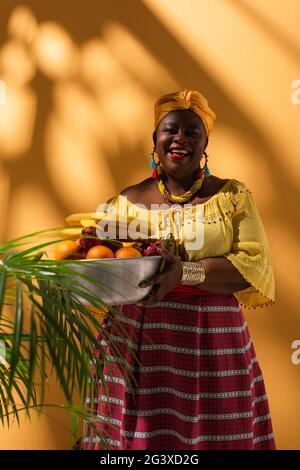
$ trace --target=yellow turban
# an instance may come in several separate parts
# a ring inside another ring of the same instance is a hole
[[[200,116],[206,130],[207,136],[211,133],[216,116],[214,112],[211,110],[205,97],[195,90],[183,89],[184,90],[164,95],[157,99],[155,103],[155,116],[154,125],[155,129],[162,118],[166,116],[171,111],[179,109],[190,109]]]

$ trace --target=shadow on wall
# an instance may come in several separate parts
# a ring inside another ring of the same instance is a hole
[[[118,3],[118,8],[112,3],[92,1],[85,2],[66,0],[62,3],[33,0],[21,3],[13,0],[1,16],[2,72],[7,75],[15,108],[11,110],[11,120],[6,127],[11,126],[11,133],[6,130],[7,140],[3,137],[0,141],[3,166],[10,179],[11,195],[18,188],[34,187],[37,191],[19,197],[35,199],[41,189],[63,218],[70,212],[84,210],[109,197],[123,186],[136,181],[148,162],[151,146],[152,114],[153,103],[159,94],[183,86],[199,89],[207,96],[218,117],[218,127],[235,128],[237,123],[246,145],[263,155],[270,170],[270,179],[275,188],[279,178],[285,178],[284,168],[256,126],[220,88],[215,77],[210,76],[160,23],[143,2],[134,0]],[[298,201],[299,189],[289,182],[290,201]],[[281,211],[287,227],[291,225],[290,212]],[[279,210],[283,209],[283,200],[279,198],[275,203]],[[7,238],[10,232],[8,220],[3,238]],[[79,192],[74,192],[74,187],[81,187]]]
[[[245,0],[240,0],[237,2],[233,2],[233,0],[228,1],[235,5],[233,6],[241,12],[251,21],[260,27],[262,31],[265,31],[280,48],[284,47],[286,54],[291,55],[292,59],[296,59],[298,62],[300,55],[300,49],[283,31],[279,31],[269,20],[269,19],[258,12],[250,3],[246,3]]]

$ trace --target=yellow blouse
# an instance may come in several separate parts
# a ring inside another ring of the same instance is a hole
[[[230,179],[217,193],[204,203],[195,205],[173,205],[165,208],[151,209],[132,203],[124,196],[119,194],[107,200],[105,204],[114,209],[120,218],[127,217],[131,220],[139,221],[139,227],[142,234],[146,229],[151,231],[151,236],[159,237],[164,236],[171,232],[176,240],[177,254],[182,260],[195,261],[210,257],[217,257],[224,256],[234,265],[251,286],[234,294],[241,305],[247,307],[253,307],[273,304],[275,299],[275,287],[271,256],[265,231],[255,202],[252,193],[243,182],[236,179]]]

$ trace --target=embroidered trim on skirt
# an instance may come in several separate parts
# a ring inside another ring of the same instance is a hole
[[[107,448],[117,450],[237,450],[241,449],[256,450],[275,450],[275,444],[269,407],[263,378],[244,316],[239,304],[233,294],[217,294],[203,291],[193,286],[178,285],[161,301],[149,307],[138,307],[134,305],[124,305],[120,308],[123,314],[121,323],[127,334],[122,336],[114,324],[114,317],[108,315],[102,324],[122,353],[121,361],[128,364],[135,380],[132,387],[124,379],[115,356],[103,337],[98,336],[109,357],[110,373],[105,365],[103,370],[109,389],[109,404],[101,383],[95,384],[93,397],[89,391],[86,408],[93,413],[97,429],[106,435]],[[100,438],[86,420],[82,444],[83,449],[103,450]]]

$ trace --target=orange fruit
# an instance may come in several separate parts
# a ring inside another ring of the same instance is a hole
[[[71,240],[65,240],[61,242],[56,244],[54,250],[54,259],[57,260],[73,259],[77,259],[81,257],[80,248],[76,242]]]
[[[141,252],[132,246],[123,246],[122,248],[118,249],[115,253],[115,257],[118,258],[123,258],[138,257],[142,257],[142,256]]]
[[[108,258],[114,258],[114,254],[112,250],[106,246],[102,245],[96,245],[89,249],[89,250],[87,253],[86,258],[89,259]]]

